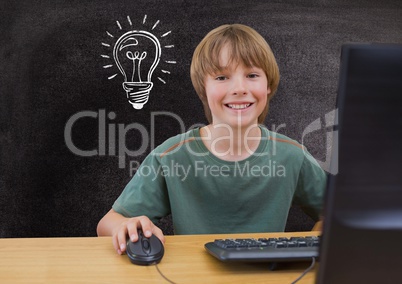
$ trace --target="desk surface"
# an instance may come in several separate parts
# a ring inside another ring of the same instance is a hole
[[[0,283],[168,283],[158,272],[155,266],[138,266],[131,263],[126,255],[119,255],[114,251],[110,237],[92,238],[38,238],[16,239],[0,239]],[[165,254],[158,267],[165,276],[175,283],[292,283],[311,263],[285,263],[277,271],[270,271],[265,263],[222,263],[208,254],[204,248],[204,244],[216,238],[237,237],[260,237],[299,236],[318,235],[320,232],[304,232],[300,233],[274,233],[252,234],[216,235],[166,236]],[[303,277],[298,283],[314,283],[314,270]]]

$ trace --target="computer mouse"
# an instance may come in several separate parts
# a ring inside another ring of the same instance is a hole
[[[138,230],[138,239],[136,242],[128,241],[127,244],[126,252],[130,260],[133,264],[142,265],[148,265],[155,264],[160,262],[164,254],[164,247],[162,243],[159,238],[153,235],[149,238],[145,237],[142,230]]]

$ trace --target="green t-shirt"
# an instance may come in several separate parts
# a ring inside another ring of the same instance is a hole
[[[169,139],[153,150],[145,159],[112,207],[115,211],[127,217],[146,215],[154,222],[172,212],[174,234],[198,234],[254,232],[277,232],[284,231],[290,206],[294,203],[301,206],[306,213],[316,220],[321,212],[326,181],[326,175],[312,156],[298,143],[283,135],[269,131],[261,126],[262,138],[255,153],[243,160],[234,162],[221,160],[210,152],[201,140],[198,128],[176,136]]]

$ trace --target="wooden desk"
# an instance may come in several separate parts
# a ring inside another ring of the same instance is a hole
[[[158,272],[155,266],[138,266],[131,263],[126,255],[120,256],[114,251],[110,237],[92,238],[39,238],[17,239],[0,239],[0,283],[121,283],[168,283]],[[158,266],[164,275],[176,283],[292,283],[311,263],[288,263],[281,266],[279,270],[269,271],[267,264],[237,263],[222,263],[208,254],[204,248],[204,244],[216,238],[237,237],[266,237],[319,235],[319,232],[304,232],[300,233],[281,233],[218,235],[167,236],[166,240],[164,257]],[[315,272],[309,272],[299,283],[314,283]]]

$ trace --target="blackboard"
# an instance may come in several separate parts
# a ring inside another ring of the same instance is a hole
[[[264,36],[277,58],[281,74],[281,82],[277,93],[271,103],[270,111],[265,123],[268,127],[304,143],[312,154],[326,167],[327,151],[332,147],[328,132],[333,123],[341,45],[350,42],[387,42],[402,43],[402,3],[397,0],[380,1],[371,0],[349,1],[338,0],[282,1],[182,1],[176,0],[152,1],[14,1],[6,0],[0,4],[0,222],[0,237],[69,236],[95,236],[97,222],[108,210],[134,172],[136,167],[153,148],[169,137],[206,122],[201,104],[191,84],[189,70],[193,50],[207,32],[221,24],[240,23],[251,26]],[[158,39],[160,46],[160,60],[152,75],[152,87],[147,102],[135,109],[127,98],[127,91],[123,86],[124,76],[116,65],[113,54],[114,44],[129,31],[146,31]]]

